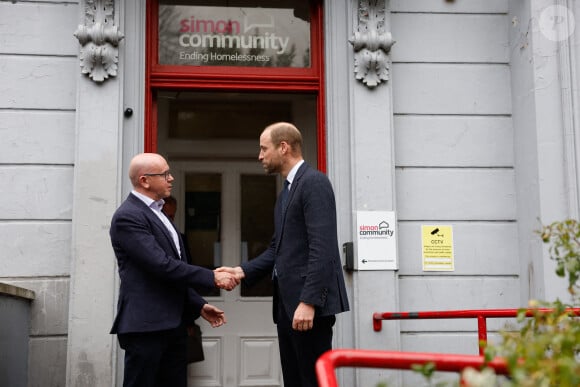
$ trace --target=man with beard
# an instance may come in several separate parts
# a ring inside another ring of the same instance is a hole
[[[275,206],[275,231],[269,247],[257,257],[234,268],[223,267],[216,270],[230,272],[250,286],[265,275],[272,276],[274,285],[273,304],[273,317],[277,327],[282,368],[285,386],[300,387],[317,387],[315,364],[320,355],[331,349],[335,314],[349,310],[338,245],[335,200],[332,187],[326,175],[310,167],[302,158],[302,137],[300,131],[291,123],[279,122],[269,126],[261,133],[259,160],[268,174],[279,174],[286,180]]]

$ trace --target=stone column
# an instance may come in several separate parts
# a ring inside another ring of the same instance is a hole
[[[333,183],[337,199],[339,223],[339,242],[356,241],[356,211],[395,210],[395,179],[392,92],[390,82],[390,48],[393,42],[390,34],[388,1],[347,1],[334,3],[325,9],[326,80],[327,104],[328,173]],[[373,332],[372,313],[378,311],[396,311],[398,303],[397,271],[375,271],[353,271],[345,275],[349,296],[351,311],[339,317],[336,333],[336,347],[393,350],[400,349],[398,322],[385,322],[382,332]],[[342,385],[373,386],[388,379],[392,382],[397,376],[396,371],[357,368],[353,369],[339,369],[337,373]],[[343,62],[336,58],[346,58]]]
[[[73,205],[72,236],[72,253],[67,366],[67,386],[114,386],[115,375],[116,337],[109,334],[114,315],[116,284],[116,273],[115,260],[108,233],[111,217],[118,204],[121,156],[120,147],[120,128],[122,124],[122,82],[117,76],[117,47],[123,35],[116,28],[115,1],[81,1],[81,22],[75,34],[80,42],[80,65],[78,73]]]

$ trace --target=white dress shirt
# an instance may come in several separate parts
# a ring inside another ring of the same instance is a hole
[[[132,193],[147,205],[152,211],[162,222],[170,233],[172,238],[180,257],[181,257],[181,252],[178,233],[175,228],[167,217],[162,211],[163,206],[165,202],[163,199],[156,201],[134,190],[133,189]]]

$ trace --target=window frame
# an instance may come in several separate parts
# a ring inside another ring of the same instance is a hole
[[[146,28],[145,79],[146,86],[145,107],[145,125],[144,146],[146,152],[155,152],[157,148],[157,102],[155,98],[155,91],[160,90],[236,91],[312,93],[317,95],[317,139],[318,169],[326,171],[325,118],[324,98],[323,17],[322,0],[310,0],[310,25],[311,35],[310,44],[311,66],[307,68],[283,67],[202,66],[162,65],[158,63],[158,16],[159,4],[158,0],[147,0]]]

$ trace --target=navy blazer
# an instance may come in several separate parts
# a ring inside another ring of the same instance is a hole
[[[201,309],[206,302],[196,291],[214,288],[214,272],[208,269],[188,264],[185,259],[181,260],[170,233],[162,222],[143,201],[131,193],[113,215],[110,231],[111,242],[117,259],[120,285],[117,314],[110,333],[149,332],[177,328],[185,318],[187,324],[200,315]],[[181,251],[185,250],[180,238]]]
[[[275,207],[275,233],[267,250],[257,257],[241,265],[245,275],[244,281],[250,286],[264,275],[271,275],[275,265],[281,300],[290,319],[294,317],[294,312],[301,301],[315,306],[315,316],[327,316],[350,310],[349,309],[338,245],[335,197],[331,184],[327,176],[303,162],[298,170],[291,185],[285,208],[281,208],[280,196]],[[274,297],[273,314],[275,322],[278,299],[276,293]]]

